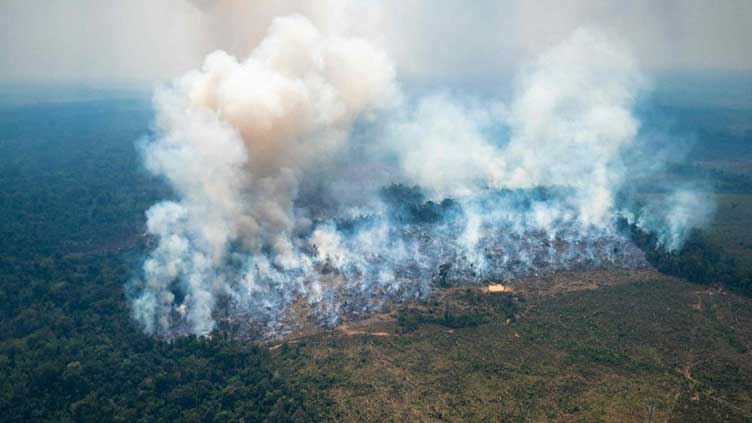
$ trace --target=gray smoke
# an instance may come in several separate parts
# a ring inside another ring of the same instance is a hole
[[[207,56],[202,69],[187,73],[155,94],[157,136],[143,147],[147,168],[169,181],[179,199],[156,204],[147,212],[148,232],[158,243],[144,263],[132,312],[148,333],[170,336],[186,333],[208,335],[222,317],[245,322],[267,337],[287,330],[293,305],[304,305],[311,318],[329,326],[337,323],[342,315],[379,309],[385,301],[424,297],[433,285],[460,282],[475,283],[544,271],[577,268],[644,266],[640,253],[616,229],[616,219],[629,213],[615,201],[634,164],[622,158],[635,145],[640,126],[632,108],[646,85],[632,56],[599,34],[580,29],[518,72],[514,98],[508,102],[461,97],[441,92],[418,98],[401,92],[392,60],[384,50],[343,30],[320,30],[306,17],[295,15],[276,19],[260,44],[243,61],[221,50]],[[697,215],[693,193],[678,192],[669,200],[670,208],[647,205],[639,225],[659,225],[665,248],[678,248],[689,228],[703,223],[708,214]]]

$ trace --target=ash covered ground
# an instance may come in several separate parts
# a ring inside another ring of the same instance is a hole
[[[268,278],[270,272],[255,268],[257,274],[243,276],[265,283],[265,289],[260,302],[253,305],[235,302],[228,296],[223,299],[214,316],[219,329],[241,338],[262,339],[279,339],[314,328],[325,329],[366,318],[371,314],[386,311],[400,304],[424,301],[437,289],[461,286],[476,287],[491,283],[524,284],[526,279],[562,272],[650,268],[643,252],[624,235],[612,227],[585,227],[576,219],[567,219],[567,212],[543,223],[538,215],[544,210],[564,210],[557,190],[508,190],[490,193],[485,198],[462,202],[447,200],[441,203],[423,202],[417,188],[393,186],[383,191],[388,210],[384,216],[371,216],[338,221],[337,225],[327,225],[331,238],[308,236],[308,239],[323,239],[329,246],[309,242],[302,252],[311,259],[311,268],[297,275],[298,284],[289,284],[290,278],[276,281]],[[492,206],[509,206],[511,201],[515,207],[499,215]],[[482,215],[476,215],[480,203],[484,207]]]

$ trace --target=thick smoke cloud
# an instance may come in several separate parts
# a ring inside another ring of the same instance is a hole
[[[508,109],[499,104],[459,105],[451,97],[441,96],[421,99],[415,110],[398,122],[387,135],[401,160],[403,171],[416,184],[431,189],[439,196],[455,196],[475,193],[480,186],[492,187],[527,188],[542,186],[564,185],[577,189],[580,216],[584,224],[602,224],[613,204],[613,190],[618,189],[622,175],[617,159],[624,148],[634,140],[640,124],[631,111],[643,83],[642,78],[630,56],[612,47],[600,37],[580,29],[567,40],[543,55],[522,71],[518,78],[516,95]],[[492,133],[501,122],[510,130],[509,140],[501,140]]]
[[[180,280],[187,295],[180,310],[199,334],[212,330],[212,313],[217,293],[236,294],[221,270],[226,264],[231,243],[250,257],[263,255],[264,266],[273,266],[280,271],[299,269],[310,265],[296,252],[291,240],[296,223],[293,210],[299,179],[310,166],[326,166],[326,159],[346,140],[349,128],[357,116],[388,105],[396,95],[392,65],[384,53],[373,48],[363,40],[321,34],[306,17],[292,16],[275,20],[266,38],[243,63],[220,50],[208,56],[201,71],[189,73],[156,95],[157,128],[162,137],[144,147],[148,168],[156,174],[165,176],[182,201],[161,203],[148,211],[149,232],[159,238],[159,245],[143,267],[148,288],[136,304],[148,331],[156,331],[154,315],[158,315],[159,330],[167,329],[166,313],[172,312],[175,298],[169,287],[176,278]],[[253,291],[250,285],[239,288]]]
[[[379,47],[339,30],[321,30],[306,17],[295,15],[275,19],[261,43],[243,61],[221,50],[209,55],[200,70],[190,72],[155,94],[157,136],[142,147],[148,169],[169,181],[178,199],[155,204],[147,213],[148,233],[158,240],[134,286],[133,315],[149,333],[171,336],[183,333],[208,334],[222,318],[242,322],[266,337],[289,329],[292,309],[304,308],[312,319],[331,326],[345,313],[361,313],[380,308],[384,301],[423,297],[433,285],[462,281],[470,283],[550,270],[603,266],[632,267],[645,265],[638,251],[614,229],[617,218],[629,214],[615,201],[633,164],[623,158],[639,134],[639,124],[632,109],[645,84],[631,56],[599,34],[580,29],[520,70],[511,102],[459,97],[445,92],[418,98],[401,93],[391,58]],[[695,215],[693,193],[676,193],[672,211],[652,215],[649,206],[640,211],[641,223],[661,226],[665,248],[678,248],[689,227],[701,224],[706,217]]]

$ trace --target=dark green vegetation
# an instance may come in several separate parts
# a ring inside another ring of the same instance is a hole
[[[272,365],[268,351],[253,344],[229,341],[218,336],[210,340],[190,338],[168,343],[145,337],[130,319],[124,289],[143,252],[143,211],[167,191],[143,172],[133,143],[145,133],[151,115],[146,102],[120,101],[40,105],[0,111],[0,422],[55,421],[145,421],[287,421],[304,418],[301,396],[294,393]]]
[[[659,271],[665,274],[681,277],[693,282],[704,284],[720,284],[740,294],[749,296],[752,292],[752,273],[743,272],[737,264],[737,260],[720,246],[709,241],[701,231],[693,230],[681,248],[675,251],[666,251],[658,246],[657,236],[652,233],[647,233],[632,225],[626,227],[633,241],[644,250],[647,260]]]
[[[650,258],[659,268],[702,284],[661,277],[626,276],[599,289],[539,296],[534,292],[487,294],[461,288],[438,290],[436,298],[423,305],[404,306],[385,318],[379,332],[323,333],[269,348],[216,335],[210,339],[185,338],[169,343],[144,336],[130,319],[124,288],[146,251],[143,210],[171,193],[142,170],[133,142],[146,134],[151,113],[145,101],[129,100],[51,104],[0,109],[0,421],[298,421],[326,419],[345,421],[519,421],[523,420],[642,421],[745,421],[752,415],[752,301],[716,286],[716,282],[743,291],[735,274],[752,271],[752,202],[749,165],[737,154],[732,164],[726,156],[676,170],[676,174],[705,172],[722,183],[709,185],[723,192],[716,224],[676,255]],[[411,188],[394,187],[383,195],[395,201],[394,218],[410,221],[433,221],[454,208],[451,203],[430,204]],[[730,271],[728,253],[735,259]],[[571,275],[572,286],[581,276]]]
[[[410,187],[399,184],[395,184],[382,189],[381,196],[384,202],[389,208],[390,218],[397,222],[404,223],[434,223],[441,220],[448,214],[457,213],[462,213],[457,203],[451,199],[446,199],[438,204],[432,201],[426,201],[425,195],[418,186]]]
[[[658,238],[656,234],[646,232],[624,221],[620,222],[621,227],[646,254],[648,261],[658,270],[666,274],[680,277],[696,283],[705,284],[720,284],[742,295],[752,296],[752,190],[745,187],[752,182],[749,171],[752,167],[752,161],[739,160],[730,165],[725,163],[724,170],[713,169],[710,174],[701,172],[693,174],[715,183],[717,202],[716,216],[710,227],[702,231],[694,230],[690,233],[687,240],[679,250],[668,252],[658,246]],[[739,182],[734,189],[721,189],[724,180],[734,180]],[[704,162],[695,166],[700,169],[710,166],[719,166],[719,163],[714,162],[709,165]],[[720,176],[730,174],[734,177]]]

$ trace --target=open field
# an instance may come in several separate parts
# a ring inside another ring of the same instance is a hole
[[[529,281],[516,287],[515,293],[483,294],[479,290],[457,288],[439,293],[425,305],[414,306],[334,331],[278,345],[272,351],[300,389],[307,391],[308,406],[334,421],[747,421],[752,414],[752,366],[749,349],[752,344],[752,311],[750,300],[713,288],[706,288],[647,271],[560,274],[550,280]]]

